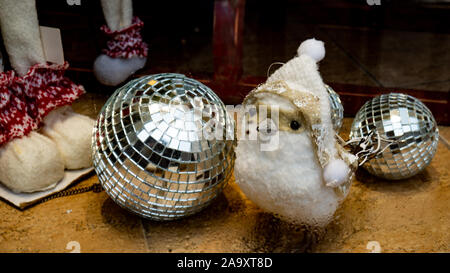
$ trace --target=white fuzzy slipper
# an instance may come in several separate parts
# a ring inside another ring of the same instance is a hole
[[[89,117],[75,113],[70,106],[64,106],[49,113],[44,120],[44,125],[42,128],[42,133],[51,139],[56,145],[62,157],[66,169],[78,169],[92,166],[91,147],[92,130],[95,122]]]
[[[32,192],[45,190],[54,187],[64,176],[64,165],[63,160],[54,142],[48,138],[34,131],[29,134],[21,138],[17,138],[9,142],[0,148],[0,181],[10,189],[16,192]]]
[[[94,74],[99,82],[105,85],[112,86],[116,86],[123,82],[132,75],[138,70],[144,67],[147,60],[147,57],[142,57],[134,56],[128,59],[122,58],[113,58],[101,53],[96,59],[94,63]]]

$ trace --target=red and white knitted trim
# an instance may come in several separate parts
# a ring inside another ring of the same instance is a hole
[[[5,73],[0,73],[0,145],[1,145],[16,137],[20,137],[29,133],[33,130],[37,128],[33,118],[31,118],[27,111],[27,107],[25,101],[23,93],[17,92],[12,92],[11,85],[12,87],[15,77],[13,70]]]
[[[27,135],[33,130],[37,129],[46,115],[51,111],[59,107],[70,104],[85,92],[83,87],[74,83],[64,76],[64,72],[69,67],[67,62],[62,65],[52,64],[37,64],[31,67],[26,75],[19,77],[15,76],[12,71],[0,74],[0,146],[13,139]]]
[[[147,43],[143,42],[142,37],[140,32],[144,24],[138,17],[134,17],[132,21],[132,25],[119,31],[112,31],[105,25],[102,26],[101,29],[104,33],[112,38],[107,42],[107,48],[103,49],[103,53],[113,58],[130,58],[134,56],[147,57],[148,49]]]

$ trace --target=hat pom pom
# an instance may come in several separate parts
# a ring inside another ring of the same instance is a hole
[[[341,185],[347,181],[349,176],[350,170],[350,169],[346,163],[341,159],[334,159],[329,162],[324,168],[323,177],[327,186],[332,187],[336,187]]]
[[[297,51],[299,56],[302,55],[307,55],[314,59],[317,63],[325,57],[325,51],[324,42],[317,40],[314,38],[306,40],[302,42]]]

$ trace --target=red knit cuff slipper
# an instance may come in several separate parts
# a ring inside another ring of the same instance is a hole
[[[69,65],[66,61],[63,65],[53,64],[37,64],[31,67],[26,75],[22,77],[15,76],[12,71],[0,74],[0,146],[14,138],[18,138],[27,135],[33,130],[37,129],[46,115],[51,111],[59,107],[70,104],[86,91],[83,87],[74,83],[63,74]]]
[[[107,43],[107,48],[102,50],[102,52],[110,57],[115,58],[130,58],[134,56],[143,57],[147,57],[148,47],[146,43],[142,41],[141,30],[143,28],[144,24],[138,17],[134,17],[132,21],[132,25],[119,31],[112,31],[105,25],[101,26],[101,30],[111,38]]]

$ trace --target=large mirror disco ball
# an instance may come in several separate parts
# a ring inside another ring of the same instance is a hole
[[[155,220],[173,220],[193,214],[205,207],[220,193],[229,178],[234,162],[234,152],[235,140],[234,121],[227,112],[223,103],[211,89],[197,81],[179,74],[157,74],[143,77],[132,81],[115,91],[103,107],[97,119],[93,134],[93,158],[95,170],[106,193],[119,205],[143,217]]]

